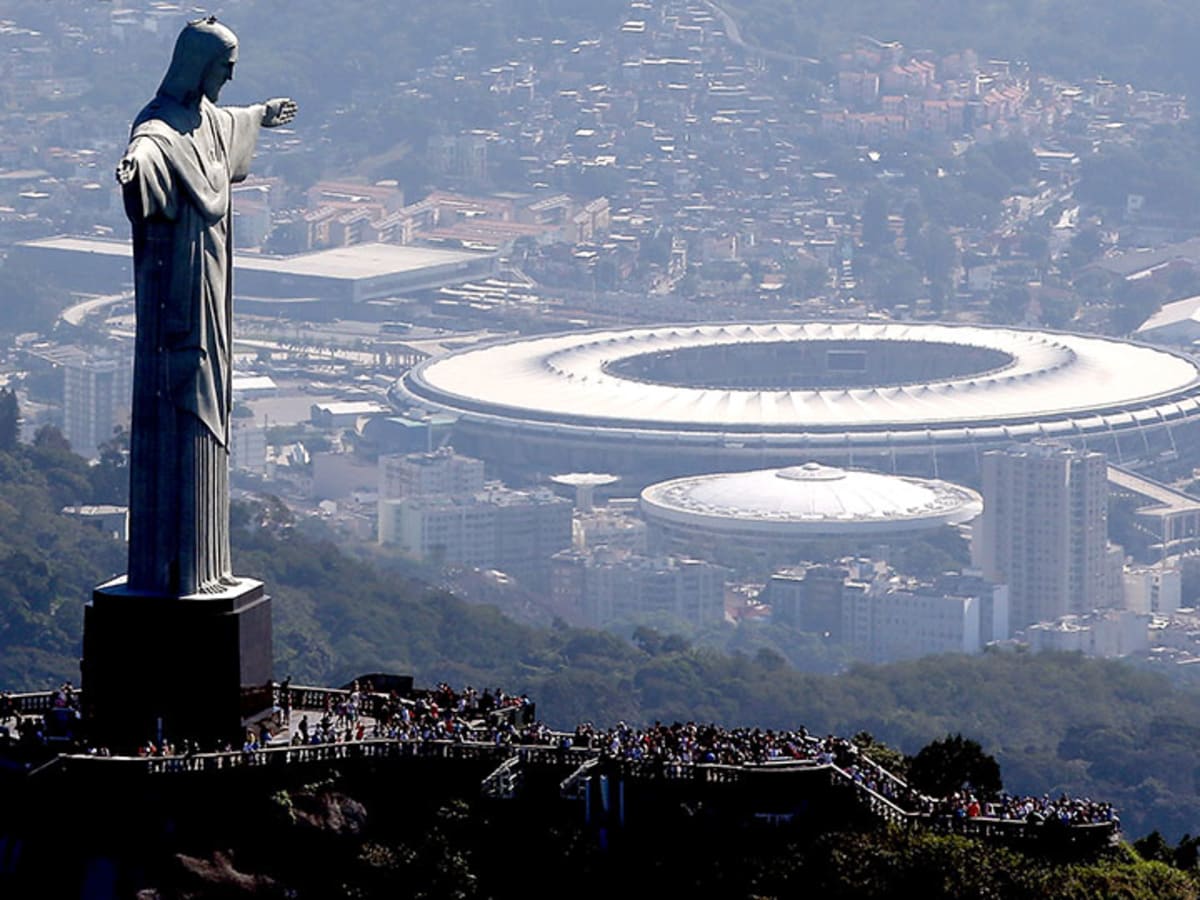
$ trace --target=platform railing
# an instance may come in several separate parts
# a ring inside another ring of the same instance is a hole
[[[839,765],[812,759],[778,759],[739,765],[611,758],[599,748],[567,747],[551,744],[497,743],[493,741],[371,738],[353,741],[264,747],[251,751],[236,750],[167,756],[105,756],[89,754],[62,754],[34,771],[81,771],[102,763],[108,772],[124,771],[154,775],[324,764],[341,761],[429,759],[485,761],[494,764],[493,776],[502,773],[506,785],[519,783],[520,769],[527,766],[568,766],[571,773],[563,782],[567,794],[578,792],[579,782],[602,763],[619,777],[640,780],[689,781],[706,785],[737,784],[750,770],[787,771],[826,769],[832,781],[852,788],[862,803],[877,817],[903,827],[921,826],[984,838],[1038,833],[1044,823],[980,816],[966,817],[928,811],[935,802],[918,794],[900,778],[860,752],[853,763],[893,788],[893,797],[877,791]],[[276,706],[298,710],[335,713],[352,691],[335,688],[276,685]],[[10,693],[9,710],[24,717],[53,711],[59,691]],[[357,714],[378,719],[399,705],[413,705],[412,697],[360,691]],[[1119,822],[1067,823],[1066,830],[1084,840],[1119,834]],[[525,708],[506,705],[475,721],[517,720]],[[569,733],[551,732],[551,738],[570,737]],[[82,692],[73,693],[77,703]]]
[[[12,712],[22,715],[32,715],[49,711],[53,708],[58,691],[42,691],[40,692],[12,693],[9,697]],[[80,697],[80,691],[75,691],[75,698]]]

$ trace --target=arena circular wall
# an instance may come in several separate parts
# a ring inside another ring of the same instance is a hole
[[[971,522],[983,511],[981,495],[970,489],[947,481],[833,467],[811,462],[783,468],[685,476],[650,485],[641,492],[640,506],[653,546],[687,548],[699,546],[791,549],[802,543],[818,541],[903,541],[945,527]]]
[[[977,472],[980,452],[1019,441],[1054,439],[1105,452],[1112,461],[1129,465],[1152,464],[1193,454],[1200,437],[1200,367],[1184,356],[1146,345],[1096,336],[988,326],[833,321],[669,325],[582,331],[519,339],[466,349],[426,361],[408,372],[398,385],[397,402],[457,415],[456,448],[503,465],[548,470],[596,470],[637,474],[640,480],[703,472],[793,465],[809,461],[921,475],[959,475]]]

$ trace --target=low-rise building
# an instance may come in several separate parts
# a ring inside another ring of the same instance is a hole
[[[1150,646],[1149,629],[1153,618],[1149,615],[1126,610],[1106,609],[1083,615],[1068,615],[1052,621],[1036,623],[1025,630],[1026,639],[1033,649],[1041,651],[1057,651],[1080,652],[1090,656],[1117,657],[1148,651]]]
[[[393,472],[398,478],[382,490],[404,490],[404,477],[408,477],[407,487],[415,492],[395,498],[383,493],[378,504],[378,541],[413,556],[439,564],[500,569],[530,589],[547,589],[549,585],[549,562],[551,555],[572,545],[572,510],[570,501],[543,488],[527,491],[511,490],[496,482],[469,489],[482,470],[469,465],[478,461],[450,455],[423,470],[423,464],[409,459],[410,467],[393,460]],[[468,486],[466,490],[438,491],[439,480],[446,484]]]
[[[678,620],[697,625],[723,621],[725,586],[730,570],[700,560],[668,556],[648,556],[603,548],[595,551],[568,550],[554,555],[550,589],[556,609],[567,618],[587,625],[604,626],[642,621]]]
[[[1170,616],[1182,606],[1182,572],[1178,567],[1136,566],[1125,566],[1123,576],[1125,608],[1136,613]]]
[[[857,559],[832,565],[816,564],[784,570],[773,575],[764,594],[775,620],[823,637],[846,648],[852,657],[876,663],[950,652],[977,653],[989,642],[1009,637],[1007,587],[987,582],[974,572],[947,573],[928,583],[899,577],[878,561]]]

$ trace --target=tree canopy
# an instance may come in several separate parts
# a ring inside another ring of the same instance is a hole
[[[942,797],[964,790],[976,795],[982,800],[990,800],[998,795],[1002,787],[1000,768],[994,757],[985,753],[977,741],[965,738],[959,733],[931,742],[920,750],[908,763],[909,783],[929,796]]]
[[[1200,740],[1200,690],[1172,686],[1166,678],[1119,662],[1088,659],[1077,655],[992,652],[973,657],[950,655],[885,666],[855,665],[841,675],[804,674],[787,663],[787,646],[757,641],[747,631],[724,652],[661,630],[642,628],[632,641],[614,634],[564,626],[537,628],[515,622],[491,606],[474,606],[429,585],[349,554],[270,498],[238,509],[233,519],[235,570],[266,580],[273,598],[276,674],[297,683],[342,684],[367,671],[411,673],[419,684],[498,686],[534,697],[540,718],[559,728],[589,720],[599,723],[691,720],[850,735],[863,731],[909,755],[948,735],[962,735],[1001,765],[1008,789],[1017,793],[1067,793],[1110,800],[1119,807],[1126,833],[1136,836],[1155,828],[1174,841],[1185,832],[1200,833],[1200,770],[1194,760]],[[60,512],[66,505],[91,502],[99,488],[88,477],[97,470],[60,446],[22,446],[0,454],[0,654],[0,685],[7,689],[44,689],[65,678],[77,679],[83,604],[94,586],[125,569],[125,545]]]

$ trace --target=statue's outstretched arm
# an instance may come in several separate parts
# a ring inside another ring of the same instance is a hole
[[[265,102],[261,126],[270,128],[288,124],[294,119],[298,108],[297,104],[290,98],[274,98]]]
[[[139,160],[144,149],[145,138],[135,137],[127,149],[125,154],[119,162],[115,173],[118,183],[123,186],[132,182],[137,175],[138,171]]]

